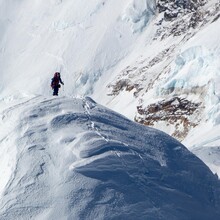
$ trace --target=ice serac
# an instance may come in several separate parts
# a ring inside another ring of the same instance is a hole
[[[117,69],[118,72],[114,79],[108,84],[108,107],[112,108],[142,124],[151,126],[160,129],[181,141],[189,148],[198,152],[198,147],[201,148],[199,155],[203,155],[201,158],[208,164],[214,173],[220,174],[219,169],[213,169],[213,167],[220,164],[219,160],[213,160],[213,165],[209,162],[213,159],[209,156],[213,152],[219,152],[220,140],[218,133],[219,127],[220,92],[219,91],[219,61],[220,51],[219,34],[220,16],[219,12],[220,4],[219,0],[158,0],[156,6],[156,12],[150,24],[143,32],[144,40],[137,43],[141,45],[133,54],[133,60],[126,60],[123,66]],[[201,132],[204,134],[210,134],[213,138],[205,137],[201,140]],[[206,153],[205,155],[201,152],[203,148]],[[206,147],[202,144],[207,142]],[[218,158],[219,153],[214,156]],[[211,141],[215,138],[215,142]]]
[[[211,173],[207,166],[191,153],[180,143],[168,135],[158,130],[140,125],[98,104],[88,97],[83,99],[63,98],[47,98],[40,96],[25,100],[18,105],[13,105],[1,112],[0,124],[6,128],[0,135],[0,146],[5,148],[5,155],[1,155],[0,162],[7,154],[8,158],[0,169],[10,163],[7,175],[7,183],[1,181],[0,220],[13,219],[21,220],[26,219],[33,219],[37,220],[46,219],[142,219],[217,219],[220,214],[220,183],[216,176]]]

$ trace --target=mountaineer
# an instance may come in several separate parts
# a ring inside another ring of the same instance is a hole
[[[60,82],[63,86],[64,84],[60,76],[60,73],[59,72],[55,72],[54,76],[51,81],[51,86],[53,90],[53,96],[58,96],[58,92],[60,87],[61,87]]]

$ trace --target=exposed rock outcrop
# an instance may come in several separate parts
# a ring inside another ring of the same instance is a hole
[[[135,117],[135,121],[142,124],[149,126],[153,126],[159,122],[164,122],[166,126],[174,126],[172,136],[182,141],[186,136],[191,128],[197,126],[201,120],[201,116],[198,118],[199,113],[201,113],[203,109],[202,103],[194,103],[186,99],[178,97],[174,97],[168,100],[163,100],[157,103],[154,103],[144,108],[141,106],[137,106],[137,116]]]

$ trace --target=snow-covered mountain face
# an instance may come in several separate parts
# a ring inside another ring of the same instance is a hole
[[[7,94],[12,92],[45,94],[49,94],[49,83],[54,71],[61,71],[64,79],[66,81],[65,90],[65,95],[69,95],[78,94],[82,95],[94,92],[95,83],[104,75],[107,77],[111,76],[113,68],[131,52],[133,46],[139,35],[133,32],[140,32],[149,22],[155,12],[155,1],[137,1],[133,6],[134,2],[125,0],[118,2],[111,0],[78,0],[74,1],[68,0],[63,1],[59,0],[40,1],[38,0],[30,2],[29,0],[13,1],[0,0],[1,20],[0,44],[1,52],[0,63],[4,81],[1,81],[1,94]]]
[[[152,128],[137,124],[97,104],[89,98],[76,99],[72,97],[90,95],[99,102],[142,124],[158,128],[177,138],[207,163],[213,172],[220,176],[220,141],[219,134],[220,124],[219,105],[220,89],[219,64],[220,46],[220,16],[219,12],[220,4],[219,0],[118,0],[0,0],[0,128],[0,174],[5,178],[0,178],[0,219],[120,219],[125,218],[142,219],[146,216],[150,219],[218,219],[220,207],[219,181],[203,163],[178,142],[167,135]],[[61,71],[61,76],[65,84],[60,90],[60,98],[51,98],[50,81],[55,71]]]
[[[220,16],[219,12],[220,4],[219,0],[122,0],[118,1],[112,0],[50,0],[46,1],[38,0],[31,1],[27,0],[14,1],[10,0],[0,0],[0,65],[1,69],[0,98],[3,102],[36,94],[51,95],[50,80],[55,71],[61,71],[65,85],[60,94],[66,96],[90,95],[100,103],[107,106],[140,123],[158,128],[180,140],[205,161],[211,167],[214,172],[219,172],[219,148],[220,142],[219,137],[220,121],[219,116],[220,79],[219,75],[220,69],[219,57],[220,51]]]
[[[138,101],[135,120],[144,124],[158,127],[180,140],[185,140],[191,129],[199,125],[203,119],[210,119],[210,114],[212,114],[212,120],[218,121],[218,114],[214,116],[212,112],[218,112],[219,106],[219,61],[219,33],[216,29],[219,24],[219,4],[213,1],[208,3],[204,1],[158,1],[157,7],[158,11],[158,15],[153,19],[154,26],[158,26],[155,31],[152,41],[145,47],[146,52],[131,65],[125,68],[113,83],[109,84],[112,89],[111,95],[118,96],[122,92],[132,93]]]
[[[177,141],[166,134],[155,129],[135,123],[120,115],[99,105],[89,98],[78,99],[70,98],[47,98],[38,95],[37,97],[23,99],[19,104],[2,107],[0,113],[0,126],[5,128],[0,134],[0,171],[1,175],[0,182],[0,220],[7,220],[14,219],[18,220],[31,219],[37,220],[100,219],[175,219],[182,220],[186,219],[217,220],[220,214],[220,183],[217,177],[209,170],[207,166]]]

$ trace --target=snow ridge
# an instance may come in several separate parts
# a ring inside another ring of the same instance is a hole
[[[220,198],[220,185],[217,179],[204,164],[177,141],[162,132],[135,123],[122,116],[99,105],[88,97],[82,99],[66,98],[48,98],[40,96],[4,110],[1,123],[6,126],[11,123],[14,128],[13,132],[14,142],[6,147],[16,152],[16,156],[10,156],[14,163],[8,176],[8,182],[3,187],[0,206],[0,219],[116,219],[124,218],[141,219],[145,218],[152,219],[183,219],[187,218],[202,219],[216,219],[219,214]],[[9,126],[0,140],[10,138],[11,131]],[[12,118],[16,111],[19,121]],[[7,116],[7,120],[3,119]]]

